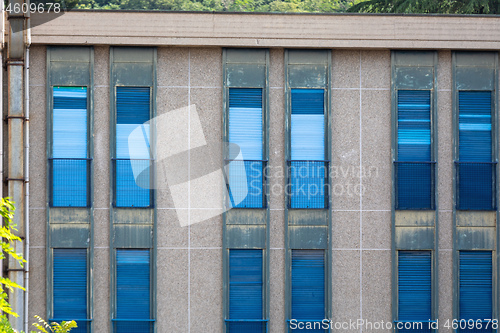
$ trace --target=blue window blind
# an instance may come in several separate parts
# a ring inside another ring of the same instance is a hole
[[[470,319],[477,320],[492,319],[492,302],[493,298],[492,291],[492,252],[488,251],[460,251],[459,256],[459,319],[469,320]],[[477,333],[488,333],[493,331],[490,324],[487,330],[484,324],[482,329],[461,329],[462,332]]]
[[[325,154],[325,134],[324,89],[291,89],[291,160],[324,160]]]
[[[416,161],[431,161],[431,138],[430,91],[404,90],[398,90],[398,160],[411,162]]]
[[[434,209],[433,175],[434,165],[431,161],[431,94],[429,90],[422,91],[414,90],[398,90],[397,119],[397,154],[398,160],[395,164],[396,169],[397,189],[397,209]]]
[[[115,205],[119,207],[149,207],[151,203],[150,169],[151,165],[150,138],[150,126],[148,122],[150,119],[150,87],[116,87],[116,153],[115,168],[116,176]]]
[[[51,206],[66,207],[64,206],[84,207],[88,205],[88,174],[89,164],[87,159],[88,143],[87,87],[53,87],[52,134],[52,156],[50,163],[52,181],[50,202]]]
[[[231,249],[229,252],[229,320],[225,322],[229,332],[234,333],[260,333],[264,332],[265,324],[262,320],[263,316],[263,250],[237,249]]]
[[[146,249],[142,250],[134,249],[116,249],[116,318],[114,322],[115,333],[121,333],[152,332],[151,309],[150,300],[151,295],[150,288],[150,250]]]
[[[291,319],[295,319],[299,321],[320,321],[325,318],[325,263],[324,250],[292,250],[291,288]],[[308,332],[313,332],[322,333],[326,330],[308,330]]]
[[[399,329],[399,332],[430,332],[428,321],[432,319],[432,294],[431,255],[431,251],[398,251],[398,321],[413,321],[414,323],[421,322],[423,327],[418,330],[416,326],[411,329]]]
[[[78,327],[71,332],[82,333],[86,333],[88,324],[87,320],[87,271],[87,249],[53,249],[53,320],[60,321],[76,320]]]
[[[490,210],[495,209],[494,198],[495,166],[492,162],[492,97],[490,91],[459,91],[459,162],[457,163],[458,183],[458,209],[469,210]]]
[[[461,162],[491,162],[492,156],[492,146],[491,105],[492,103],[490,91],[459,91],[459,158]]]
[[[227,167],[231,204],[232,207],[244,208],[260,208],[264,207],[264,177],[263,170],[264,165],[263,158],[263,97],[261,88],[229,88],[229,108],[228,127],[229,151],[229,159],[237,161],[231,161]]]
[[[291,159],[289,167],[290,189],[290,200],[289,204],[290,208],[327,208],[327,201],[325,197],[325,186],[327,183],[328,172],[327,171],[328,165],[325,161],[325,110],[324,89],[291,89]]]

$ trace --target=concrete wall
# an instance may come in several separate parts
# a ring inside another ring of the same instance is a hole
[[[332,278],[333,321],[363,320],[391,322],[391,85],[390,50],[334,50],[332,54],[332,163],[337,169],[332,175],[333,197],[332,224],[333,231]],[[168,192],[161,191],[158,196],[157,332],[220,332],[222,326],[222,220],[220,216],[205,222],[183,227],[178,223],[172,200]],[[208,144],[218,146],[222,136],[222,51],[221,47],[205,48],[159,47],[158,52],[157,115],[192,104],[196,105]],[[101,328],[95,332],[109,332],[109,171],[109,46],[95,46],[95,117],[94,264],[94,327]],[[33,46],[31,52],[30,91],[31,105],[30,162],[31,181],[30,224],[31,244],[29,316],[46,314],[45,294],[46,222],[46,109],[45,93],[46,51],[44,46]],[[452,196],[451,59],[450,51],[440,51],[438,68],[439,210],[439,258],[440,318],[451,318],[452,300]],[[284,250],[284,195],[271,191],[270,254],[270,333],[285,331]],[[283,48],[273,48],[270,52],[270,166],[284,166],[284,93]],[[283,185],[283,179],[272,177],[270,187]],[[66,20],[74,14],[66,14],[58,20]],[[34,40],[43,41],[41,35],[34,34]]]

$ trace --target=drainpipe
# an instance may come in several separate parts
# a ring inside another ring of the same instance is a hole
[[[8,99],[7,114],[8,146],[7,159],[8,166],[7,177],[8,196],[15,202],[16,211],[12,222],[18,227],[16,233],[24,242],[26,233],[24,196],[25,192],[24,157],[24,128],[25,124],[24,103],[24,64],[26,19],[22,11],[18,13],[12,12],[8,15],[9,24],[6,67],[7,67],[7,87]],[[25,308],[24,303],[24,292],[18,288],[9,293],[9,301],[14,312],[18,313],[18,317],[10,316],[10,321],[14,329],[20,331],[24,329]],[[8,279],[24,287],[24,270],[15,259],[8,257]],[[13,245],[15,253],[25,254],[22,242],[16,241]],[[22,8],[23,0],[8,0],[12,8]]]
[[[25,198],[24,202],[25,206],[24,217],[24,224],[26,232],[25,235],[25,253],[24,257],[26,261],[24,265],[24,285],[25,289],[24,296],[24,332],[29,332],[29,316],[28,312],[29,298],[29,268],[30,262],[29,258],[30,250],[29,209],[29,131],[29,75],[30,53],[31,37],[30,16],[30,12],[28,11],[26,20],[27,24],[25,63],[25,71],[24,73],[25,87],[24,91],[25,99],[24,105],[25,109],[24,136],[24,165],[25,187]]]
[[[3,66],[3,58],[4,60],[3,52],[5,45],[4,39],[5,37],[5,19],[4,2],[0,0],[0,4],[2,19],[2,32],[1,40],[0,44],[2,52],[0,52],[0,62]],[[0,124],[0,180],[4,180],[3,165],[4,143],[3,136],[4,124]],[[3,76],[3,68],[0,68],[0,109],[1,115],[0,119],[3,118],[4,113],[3,92],[3,83],[4,85]],[[2,278],[6,276],[3,271],[4,265],[4,260],[0,259],[0,272],[3,272],[0,275]],[[0,191],[2,196],[4,196],[4,187],[2,186]]]

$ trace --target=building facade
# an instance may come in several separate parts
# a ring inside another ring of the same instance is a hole
[[[26,73],[29,117],[29,208],[25,226],[29,234],[28,321],[36,314],[57,320],[77,319],[79,327],[75,332],[324,332],[331,331],[496,332],[498,328],[498,83],[499,17],[453,16],[327,15],[113,12],[72,11],[47,22],[33,16]],[[14,93],[6,77],[7,96]],[[3,130],[10,135],[15,129],[10,125]],[[13,146],[4,138],[5,152]]]

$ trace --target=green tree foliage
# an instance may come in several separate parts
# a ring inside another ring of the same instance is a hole
[[[432,13],[455,14],[500,14],[500,0],[494,0],[413,0],[367,0],[354,5],[347,10],[350,12],[385,13]]]
[[[0,255],[0,259],[5,259],[10,257],[18,261],[21,267],[25,261],[21,254],[16,253],[13,244],[17,241],[22,241],[19,237],[14,234],[16,225],[12,224],[12,219],[14,215],[15,208],[12,202],[9,201],[9,198],[0,198],[0,214],[3,219],[3,225],[0,230],[2,252]],[[13,292],[15,288],[24,290],[24,288],[7,278],[1,277],[0,280],[1,287],[0,294],[0,311],[17,317],[18,315],[13,310],[8,302],[6,290],[7,289]]]
[[[0,318],[0,332],[5,333],[17,333],[12,327],[6,315],[2,315]]]
[[[53,322],[49,324],[43,319],[39,316],[34,317],[38,319],[38,323],[33,323],[32,325],[36,327],[39,331],[37,332],[32,331],[32,333],[66,333],[70,332],[73,328],[77,328],[77,324],[74,320],[70,321],[62,321],[61,323]]]
[[[78,1],[76,8],[83,9],[144,10],[191,11],[219,11],[242,12],[320,12],[324,13],[341,12],[394,13],[432,13],[455,14],[500,14],[500,0],[64,0],[68,2]]]
[[[83,9],[110,9],[133,10],[156,10],[179,11],[218,11],[241,12],[345,12],[352,5],[359,2],[361,0],[80,0],[76,8]]]

